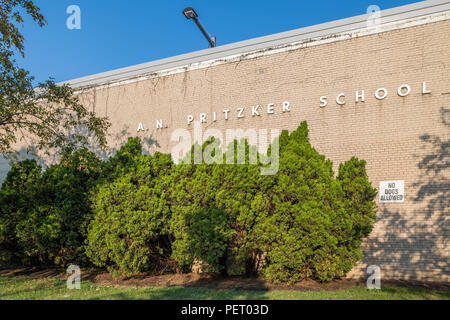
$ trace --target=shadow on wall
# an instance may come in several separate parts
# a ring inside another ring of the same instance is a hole
[[[129,126],[125,126],[121,131],[117,133],[112,135],[108,135],[108,140],[114,142],[114,145],[110,145],[108,151],[102,150],[97,144],[96,146],[90,145],[90,151],[94,152],[98,156],[102,159],[106,159],[111,156],[112,156],[118,152],[121,146],[122,146],[127,142],[128,138],[137,136],[130,133],[131,131]],[[143,154],[149,154],[157,148],[160,148],[160,145],[157,140],[154,140],[153,133],[146,137],[140,137],[142,144],[143,150]]]
[[[432,152],[419,159],[418,164],[421,174],[417,182],[412,185],[418,192],[408,200],[413,202],[415,208],[408,216],[401,212],[385,208],[381,210],[377,223],[384,225],[384,234],[368,239],[366,247],[370,253],[363,261],[366,265],[377,265],[381,267],[382,275],[409,280],[450,281],[450,248],[449,244],[450,228],[450,142],[449,135],[442,136],[424,135],[420,137],[421,143],[424,147],[429,147]],[[450,109],[441,108],[441,122],[450,130]]]
[[[0,187],[1,185],[5,179],[7,174],[10,169],[9,162],[10,161],[3,156],[0,156]]]
[[[35,158],[31,154],[31,152],[36,152],[27,150],[28,149],[24,147],[17,151],[17,152],[6,155],[0,155],[0,186],[1,188],[3,182],[6,178],[8,173],[11,168],[10,164],[12,160],[13,161],[23,161],[23,160]],[[40,157],[37,161],[41,166],[45,164],[45,161],[41,158]],[[32,146],[30,150],[34,150]]]

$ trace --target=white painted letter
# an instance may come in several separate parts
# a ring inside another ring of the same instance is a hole
[[[425,94],[431,94],[431,90],[429,90],[428,91],[426,82],[423,82],[422,87],[422,92],[423,96]]]
[[[285,101],[284,103],[283,101],[283,113],[288,112],[290,112],[290,103],[289,101]]]
[[[357,91],[356,92],[356,103],[359,103],[361,98],[361,102],[365,102],[365,91],[363,90],[362,89],[361,94]]]
[[[225,115],[225,120],[228,120],[228,115],[230,111],[231,110],[225,110],[223,111]]]
[[[238,114],[237,118],[244,118],[243,112],[244,110],[244,108],[238,108],[237,110],[238,112]]]
[[[187,123],[189,126],[194,119],[194,116],[192,115],[188,115],[187,119]]]
[[[142,123],[139,123],[137,130],[137,132],[144,131],[145,131],[144,127]]]
[[[258,110],[260,106],[259,105],[257,106],[252,106],[252,114],[253,118],[255,116],[260,116],[260,113],[259,115]]]
[[[322,108],[326,107],[328,102],[327,101],[327,96],[322,96],[320,99],[321,104],[320,105],[321,109]]]
[[[270,114],[274,114],[274,105],[275,104],[272,103],[268,104],[267,109],[267,113]]]
[[[375,93],[375,95],[376,99],[381,100],[385,99],[387,97],[388,93],[387,89],[383,88],[379,88]],[[381,97],[380,92],[383,92],[383,94]]]
[[[338,95],[336,99],[337,104],[340,105],[345,105],[345,100],[343,101],[340,99],[345,98],[345,94],[342,93]]]
[[[411,90],[411,87],[409,85],[405,84],[401,85],[398,89],[398,95],[402,97],[405,97],[410,94]],[[406,89],[406,92],[404,92],[404,89]]]

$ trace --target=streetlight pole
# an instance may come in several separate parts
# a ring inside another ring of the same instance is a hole
[[[212,36],[210,36],[201,23],[198,18],[198,15],[192,7],[188,7],[183,10],[183,12],[184,16],[188,19],[193,19],[197,26],[200,30],[209,43],[211,47],[212,48],[216,47],[216,37]]]

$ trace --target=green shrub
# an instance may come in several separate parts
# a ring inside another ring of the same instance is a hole
[[[263,253],[260,249],[257,243],[257,236],[255,233],[255,226],[266,218],[268,209],[267,197],[262,187],[267,179],[267,176],[262,176],[260,172],[261,167],[260,163],[251,164],[249,160],[252,153],[259,156],[255,146],[250,146],[246,140],[234,141],[234,153],[226,152],[224,163],[226,163],[226,157],[234,157],[234,165],[222,164],[213,172],[213,178],[219,187],[215,195],[215,206],[226,212],[231,227],[234,232],[232,237],[229,242],[229,249],[227,263],[227,273],[233,275],[245,275],[250,276],[256,274],[263,258]],[[239,164],[237,155],[241,147],[245,152],[245,163]],[[230,146],[226,149],[230,151]]]
[[[183,232],[180,232],[180,237],[173,242],[173,258],[182,266],[191,265],[198,261],[201,265],[203,272],[223,272],[225,268],[226,257],[228,248],[228,242],[231,237],[233,232],[229,225],[228,217],[223,211],[212,208],[208,208],[192,212],[187,212],[183,217]]]
[[[259,164],[249,164],[250,147],[246,141],[234,141],[234,153],[228,155],[236,160],[238,151],[241,147],[245,150],[245,163],[237,165],[228,165],[226,161],[227,154],[222,154],[221,150],[216,150],[218,157],[223,159],[222,164],[181,164],[175,167],[172,175],[171,204],[172,209],[171,230],[176,240],[174,244],[173,253],[174,258],[188,270],[196,260],[203,262],[191,241],[192,237],[191,233],[203,227],[196,224],[203,220],[192,219],[199,213],[201,217],[206,212],[220,213],[226,217],[230,232],[222,230],[228,235],[219,239],[211,235],[203,234],[206,239],[210,235],[215,241],[207,245],[203,240],[202,256],[207,257],[216,257],[213,263],[209,258],[207,263],[203,263],[204,270],[214,270],[231,275],[254,274],[262,254],[255,245],[254,227],[257,221],[263,217],[260,206],[265,203],[259,189],[261,176]],[[218,141],[211,139],[201,147],[195,145],[187,156],[193,160],[196,150],[208,150],[207,148]],[[218,247],[226,249],[219,260]],[[226,150],[231,150],[229,146]],[[226,239],[226,243],[222,242]]]
[[[74,263],[83,265],[88,263],[83,248],[83,243],[86,236],[87,227],[91,218],[91,211],[88,199],[90,191],[99,180],[101,173],[101,161],[92,153],[85,150],[80,150],[73,153],[64,155],[59,164],[51,166],[41,173],[41,169],[34,160],[28,160],[15,164],[9,174],[0,192],[0,209],[1,215],[0,228],[2,236],[0,240],[5,263],[18,263],[26,265],[57,265],[64,266]],[[9,252],[8,259],[5,252]]]
[[[128,138],[127,143],[122,146],[117,153],[112,156],[106,161],[104,163],[102,172],[102,176],[107,182],[111,182],[116,178],[128,172],[133,169],[136,165],[136,157],[142,155],[142,147],[140,139],[136,137],[131,137],[133,138]]]
[[[373,223],[376,218],[376,204],[374,200],[377,194],[377,190],[372,187],[366,172],[366,161],[353,158],[339,166],[339,171],[337,179],[340,184],[343,191],[343,200],[346,212],[350,215],[354,225],[355,239],[360,239],[368,236],[372,230]],[[357,246],[360,246],[357,241]]]
[[[23,249],[26,257],[36,264],[40,264],[66,266],[70,264],[85,265],[89,263],[84,253],[83,244],[87,234],[87,228],[92,217],[89,200],[90,191],[98,182],[101,175],[101,161],[92,153],[86,150],[80,150],[71,154],[63,156],[60,163],[48,168],[35,183],[32,198],[26,209],[26,213],[21,221],[17,224],[16,235],[19,243]]]
[[[211,178],[212,172],[217,164],[207,165],[203,163],[197,165],[180,163],[182,164],[174,166],[170,176],[170,204],[171,208],[170,231],[174,238],[174,243],[172,247],[172,256],[180,265],[185,271],[189,271],[197,258],[198,258],[189,245],[191,240],[189,231],[193,223],[192,215],[205,209],[214,208],[214,195],[217,189],[217,184]],[[202,150],[200,146],[194,145],[191,150],[191,153],[186,154],[186,159],[194,160],[195,154],[195,150]],[[221,244],[209,244],[213,247]],[[221,267],[216,268],[221,270]]]
[[[345,199],[353,192],[358,193],[355,188],[369,184],[365,175],[357,174],[352,177],[352,169],[345,170],[350,165],[343,165],[342,176],[348,178],[345,183],[334,178],[332,163],[314,149],[309,142],[307,125],[304,121],[298,129],[290,134],[285,130],[280,137],[280,170],[277,175],[270,177],[271,183],[266,191],[271,205],[269,216],[258,226],[261,249],[267,253],[264,274],[273,281],[284,281],[293,282],[307,278],[329,281],[343,276],[352,268],[361,257],[361,240],[368,232],[357,232],[361,230],[370,230],[375,217],[366,211],[360,212],[357,207],[369,208],[374,199],[374,194],[369,192],[365,195],[363,204],[356,197],[352,200]],[[365,163],[359,163],[358,169],[363,170]],[[356,209],[349,210],[350,206]]]
[[[14,264],[16,265],[23,264],[26,259],[23,249],[19,243],[16,230],[18,224],[26,218],[30,206],[34,203],[35,199],[36,188],[40,179],[42,169],[35,160],[25,160],[25,161],[14,163],[5,180],[0,191],[0,264]]]
[[[366,162],[353,158],[340,165],[338,175],[334,175],[332,163],[314,149],[309,142],[307,125],[304,121],[294,133],[283,132],[265,155],[261,155],[244,140],[233,142],[234,153],[223,154],[218,140],[210,139],[202,146],[195,145],[185,159],[201,159],[201,151],[211,151],[211,156],[223,163],[173,165],[170,155],[156,153],[152,156],[143,155],[140,140],[132,137],[112,158],[102,161],[84,149],[64,156],[60,163],[50,167],[42,173],[35,161],[28,160],[14,165],[0,191],[0,262],[7,263],[66,265],[70,263],[106,267],[116,275],[132,276],[144,271],[158,272],[180,270],[189,271],[195,263],[200,263],[204,271],[235,275],[254,275],[262,271],[269,280],[292,282],[308,278],[328,281],[344,276],[362,257],[361,242],[370,234],[375,218],[376,207],[374,200],[377,191],[370,184],[365,168]],[[268,157],[277,143],[280,148],[278,173],[271,176],[261,175],[262,159]],[[233,165],[225,164],[228,156],[237,159],[238,150],[245,150],[245,161]],[[250,165],[250,154],[256,154],[258,162]]]
[[[168,230],[170,210],[165,189],[165,176],[169,173],[172,163],[169,155],[155,153],[154,156],[137,155],[133,159],[135,166],[126,173],[118,177],[111,183],[101,186],[98,192],[93,198],[93,210],[95,217],[89,227],[86,249],[87,254],[93,263],[100,267],[108,267],[116,277],[117,275],[131,276],[147,270],[160,271],[167,267],[171,251],[171,239]]]

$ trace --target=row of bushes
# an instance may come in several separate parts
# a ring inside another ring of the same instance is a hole
[[[280,149],[279,172],[272,176],[260,175],[261,164],[230,165],[222,164],[173,164],[170,155],[156,153],[152,156],[143,154],[139,138],[130,138],[117,154],[104,162],[85,149],[63,157],[60,163],[42,171],[33,159],[14,164],[0,191],[0,260],[4,264],[49,265],[65,266],[69,264],[90,265],[107,268],[116,275],[131,276],[144,271],[163,272],[188,272],[195,266],[200,266],[204,272],[220,272],[226,275],[246,275],[261,274],[274,281],[294,281],[311,278],[327,281],[344,276],[362,256],[361,242],[371,231],[375,218],[375,189],[371,187],[365,168],[365,162],[354,158],[340,165],[338,175],[334,175],[332,163],[314,149],[309,142],[307,124],[303,123],[291,134],[284,130],[278,140]],[[251,147],[243,140],[234,144],[246,147],[247,153]],[[211,140],[203,145],[203,150],[215,141]]]

